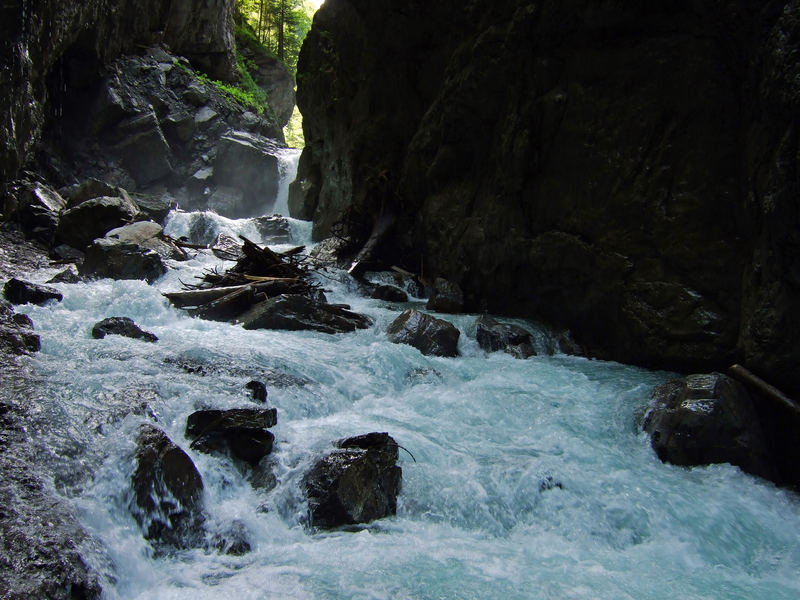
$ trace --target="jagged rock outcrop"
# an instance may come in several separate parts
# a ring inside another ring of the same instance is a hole
[[[173,52],[188,57],[199,68],[220,79],[232,81],[236,78],[232,19],[235,0],[147,0],[134,2],[126,0],[67,2],[45,0],[34,3],[20,1],[4,2],[0,8],[0,87],[4,90],[0,103],[0,182],[13,179],[41,141],[44,129],[54,119],[61,119],[72,102],[84,110],[92,96],[101,65],[108,63],[123,52],[162,43],[170,47]]]
[[[330,0],[319,10],[298,62],[298,104],[304,116],[305,148],[289,204],[295,214],[313,216],[316,239],[335,233],[350,236],[356,250],[383,214],[396,216],[396,223],[372,258],[454,281],[465,291],[465,309],[538,318],[567,329],[594,355],[642,364],[691,369],[726,368],[734,358],[789,391],[800,391],[797,340],[800,336],[798,244],[797,162],[800,97],[793,75],[799,68],[800,2],[653,3],[505,0],[489,3],[393,3],[386,0]]]

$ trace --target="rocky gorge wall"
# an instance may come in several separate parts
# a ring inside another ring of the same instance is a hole
[[[48,123],[59,116],[59,103],[70,87],[80,89],[99,76],[99,68],[124,52],[165,43],[174,53],[186,56],[194,66],[215,78],[230,81],[236,79],[233,28],[234,0],[146,0],[139,2],[124,0],[87,0],[79,2],[8,0],[0,5],[0,86],[3,92],[0,102],[0,181],[6,182],[16,177],[37,148]]]
[[[595,356],[652,366],[685,369],[725,368],[735,359],[790,392],[800,390],[797,341],[800,328],[799,212],[797,194],[800,2],[610,2],[505,0],[491,3],[458,1],[393,3],[386,0],[328,0],[316,16],[298,65],[298,106],[303,114],[306,144],[289,205],[294,215],[313,219],[317,240],[335,233],[349,236],[356,251],[381,215],[395,224],[376,251],[377,260],[458,282],[465,291],[465,309],[537,318],[568,329]]]

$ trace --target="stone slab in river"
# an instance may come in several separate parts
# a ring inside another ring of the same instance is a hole
[[[134,496],[131,508],[133,515],[143,529],[145,537],[158,543],[179,548],[197,547],[203,539],[203,485],[202,478],[188,455],[170,440],[164,432],[150,425],[143,425],[139,432],[135,457],[136,469],[132,477]]]
[[[326,529],[368,522],[395,514],[397,499],[401,484],[402,470],[396,463],[398,456],[398,446],[394,439],[386,433],[373,433],[338,441],[337,450],[319,459],[305,477],[312,526]]]
[[[460,335],[459,330],[449,322],[412,309],[403,312],[387,329],[387,334],[392,342],[410,345],[420,350],[423,354],[448,357],[458,356],[458,342]]]

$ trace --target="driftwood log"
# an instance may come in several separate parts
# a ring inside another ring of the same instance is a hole
[[[733,378],[738,380],[746,386],[774,402],[778,405],[790,411],[796,416],[800,416],[800,404],[741,365],[735,364],[728,369],[728,374]]]
[[[298,295],[310,298],[320,298],[319,285],[310,281],[310,269],[305,265],[304,246],[295,247],[279,254],[266,247],[261,247],[241,236],[242,244],[240,257],[234,266],[222,273],[215,269],[205,272],[197,284],[183,284],[186,289],[162,294],[175,306],[186,310],[194,316],[209,320],[232,321],[255,305],[267,299],[283,295]]]

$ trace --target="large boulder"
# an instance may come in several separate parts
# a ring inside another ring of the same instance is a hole
[[[387,330],[387,334],[392,342],[410,345],[420,350],[423,354],[448,357],[458,356],[458,342],[460,335],[459,330],[449,322],[432,316],[414,309],[410,309],[405,311],[391,323]]]
[[[229,191],[226,195],[237,200],[230,205],[224,207],[223,198],[218,199],[218,213],[231,218],[241,218],[259,216],[271,211],[277,194],[280,176],[277,157],[273,154],[275,147],[273,143],[261,136],[241,131],[232,131],[220,138],[214,168],[214,181],[224,189],[221,196],[225,196],[224,188],[229,188],[238,194]]]
[[[364,523],[395,514],[397,494],[400,490],[402,470],[396,463],[398,458],[398,446],[394,439],[386,433],[372,433],[338,441],[338,449],[318,460],[304,478],[308,498],[311,526],[327,529],[343,526]]]
[[[776,474],[764,440],[760,424],[750,395],[740,383],[724,375],[714,374],[691,375],[682,380],[672,380],[656,387],[652,394],[652,406],[646,416],[643,428],[650,434],[652,447],[662,461],[684,466],[703,465],[714,463],[728,463],[738,466],[744,471],[774,480]]]
[[[135,223],[111,230],[106,234],[106,238],[124,243],[133,244],[153,251],[163,258],[177,260],[184,260],[186,256],[174,243],[163,235],[163,227],[152,221],[140,221]]]
[[[63,189],[62,192],[67,200],[67,204],[66,208],[72,208],[79,205],[88,200],[105,196],[110,197],[115,197],[120,195],[120,189],[94,177],[91,177],[86,180]]]
[[[58,290],[52,287],[33,283],[15,278],[10,278],[3,287],[3,294],[6,299],[13,304],[33,304],[42,305],[52,301],[59,302],[62,300],[63,296]]]
[[[0,299],[0,353],[20,354],[28,354],[39,351],[41,346],[39,336],[33,333],[33,323],[27,315],[16,313],[10,303]]]
[[[84,249],[96,239],[101,238],[109,231],[130,223],[139,215],[139,209],[127,194],[115,196],[104,196],[92,198],[64,211],[61,216],[56,233],[57,240],[78,249]]]
[[[181,548],[195,547],[201,544],[204,535],[203,524],[203,483],[200,475],[188,455],[171,441],[163,431],[150,425],[143,425],[138,434],[135,458],[136,468],[132,478],[134,496],[130,508],[133,515],[143,530],[145,537],[159,545]]]
[[[93,338],[98,339],[102,339],[109,335],[118,335],[135,339],[140,339],[147,342],[155,342],[159,340],[157,336],[138,327],[133,320],[128,317],[109,317],[95,324],[92,329],[91,333]]]
[[[321,302],[300,294],[282,294],[256,304],[237,317],[237,321],[246,329],[311,330],[333,334],[353,331],[368,328],[372,323],[369,318],[336,305]]]
[[[192,448],[207,453],[226,453],[254,467],[273,450],[274,435],[266,429],[277,424],[277,410],[273,409],[251,409],[205,410],[194,412],[187,418],[186,436],[193,439]]]
[[[476,322],[476,337],[480,347],[488,352],[504,351],[518,358],[525,359],[536,354],[532,345],[531,334],[523,328],[512,324],[502,323],[487,315],[481,315]]]
[[[85,259],[80,268],[80,275],[100,278],[131,279],[141,279],[151,283],[166,273],[167,269],[158,253],[148,248],[132,243],[109,238],[96,239],[87,249]]]

